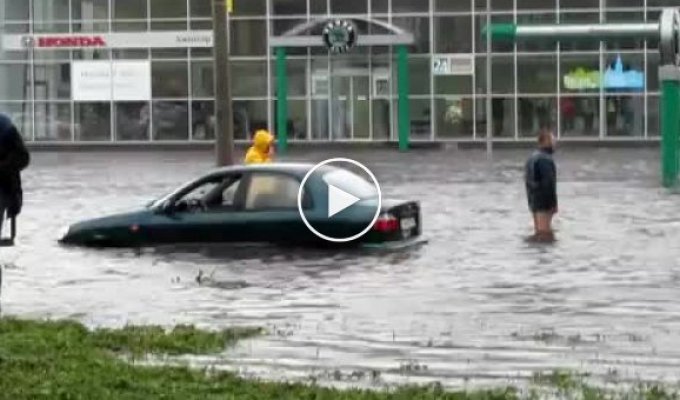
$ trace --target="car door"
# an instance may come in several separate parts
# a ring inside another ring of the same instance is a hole
[[[156,212],[142,228],[150,243],[193,243],[231,241],[238,240],[236,236],[240,220],[234,211],[238,208],[238,191],[241,186],[242,177],[238,174],[226,174],[212,176],[199,181],[182,192],[177,194],[175,198],[169,200],[169,204]],[[225,194],[232,197],[224,199]]]
[[[244,233],[250,241],[261,242],[299,242],[311,240],[313,236],[306,227],[299,214],[297,204],[298,194],[301,182],[299,178],[290,174],[274,172],[254,172],[249,175],[245,192],[243,198],[243,208],[241,213],[248,222],[244,229]],[[311,199],[304,193],[304,206],[311,206]]]

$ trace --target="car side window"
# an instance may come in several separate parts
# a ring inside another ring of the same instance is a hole
[[[252,174],[246,195],[245,204],[245,210],[253,211],[256,210],[297,210],[297,199],[300,186],[300,181],[293,177],[281,174],[261,174]]]

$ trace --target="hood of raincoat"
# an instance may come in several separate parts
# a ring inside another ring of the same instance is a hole
[[[275,138],[268,132],[264,130],[260,130],[255,133],[253,140],[253,144],[247,152],[245,161],[247,164],[254,163],[265,163],[271,161],[270,153],[270,148]]]

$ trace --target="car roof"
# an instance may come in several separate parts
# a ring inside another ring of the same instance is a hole
[[[219,168],[211,172],[211,175],[216,174],[251,172],[283,172],[299,176],[303,176],[309,172],[316,164],[308,163],[277,162],[275,163],[268,163],[230,166]],[[332,169],[334,167],[323,166],[322,170]]]

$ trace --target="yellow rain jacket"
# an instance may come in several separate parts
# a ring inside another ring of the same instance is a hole
[[[245,164],[268,163],[272,161],[270,153],[271,146],[273,146],[274,138],[270,133],[265,130],[260,130],[255,133],[253,140],[253,144],[247,152],[245,159]]]

